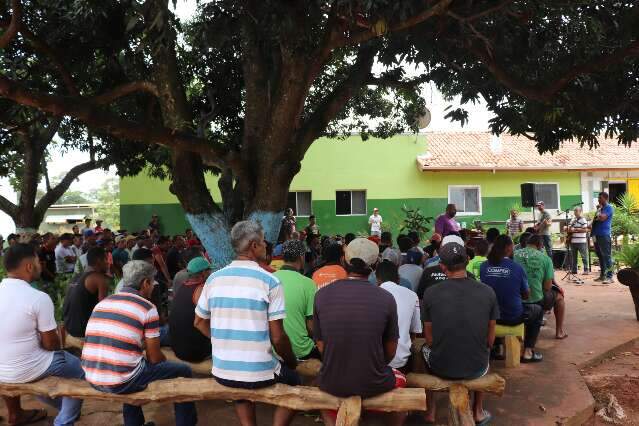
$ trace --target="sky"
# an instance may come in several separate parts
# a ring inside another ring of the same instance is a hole
[[[431,113],[432,120],[426,131],[455,131],[459,130],[476,131],[483,131],[488,130],[488,122],[492,116],[483,103],[464,106],[469,112],[469,122],[462,128],[457,122],[453,123],[444,118],[446,108],[450,105],[459,106],[458,100],[446,101],[442,96],[433,86],[425,85],[422,94],[425,98],[427,107]],[[88,154],[73,151],[63,154],[53,152],[49,167],[49,176],[55,176],[67,171],[69,167],[83,162],[88,161]],[[83,174],[72,184],[70,189],[89,192],[101,186],[105,180],[116,175],[114,166],[108,172],[97,170]],[[181,20],[188,20],[194,13],[197,5],[195,0],[178,0],[175,12]],[[6,237],[10,233],[15,231],[15,227],[10,217],[4,213],[0,211],[0,234]],[[0,179],[0,194],[11,201],[16,203],[17,195],[6,179]]]

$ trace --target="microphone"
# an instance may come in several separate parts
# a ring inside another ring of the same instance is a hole
[[[580,203],[576,203],[571,206],[571,207],[575,207],[581,205],[585,204],[583,203],[585,202],[578,202]]]

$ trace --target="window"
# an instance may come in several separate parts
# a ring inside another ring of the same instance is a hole
[[[449,186],[448,191],[448,204],[455,204],[458,213],[465,215],[481,215],[481,195],[479,186]]]
[[[336,191],[336,215],[364,215],[367,213],[366,198],[366,191],[360,190],[355,191]]]
[[[309,216],[312,214],[311,191],[298,191],[296,192],[289,192],[288,197],[287,208],[293,208],[295,216]]]
[[[537,183],[535,186],[535,201],[543,201],[546,209],[559,209],[559,191],[558,184],[554,183]]]

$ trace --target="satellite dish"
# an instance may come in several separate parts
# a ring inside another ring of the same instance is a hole
[[[415,120],[418,128],[421,129],[428,127],[431,121],[431,113],[428,108],[425,108],[422,115],[418,116],[417,116]]]

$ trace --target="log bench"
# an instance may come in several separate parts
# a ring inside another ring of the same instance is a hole
[[[322,392],[318,388],[304,386],[292,387],[280,384],[261,390],[246,390],[227,388],[208,378],[202,379],[175,379],[152,383],[149,387],[153,386],[164,389],[164,382],[197,380],[197,386],[190,385],[185,387],[184,399],[144,399],[140,404],[151,402],[174,402],[209,399],[245,399],[274,405],[278,405],[297,410],[338,409],[338,425],[357,425],[363,409],[372,409],[389,412],[412,411],[426,411],[425,391],[449,392],[449,425],[475,426],[470,404],[470,391],[484,392],[502,396],[505,390],[505,380],[495,372],[474,380],[445,380],[426,373],[409,373],[407,377],[407,388],[393,391],[376,397],[363,400],[358,397],[341,399]],[[195,374],[211,376],[211,361],[207,360],[200,363],[188,363],[177,358],[170,348],[161,348],[168,360],[185,363],[191,367]],[[298,363],[297,373],[305,377],[317,377],[321,368],[321,361],[313,359]],[[82,340],[66,335],[66,347],[82,348]],[[329,401],[332,407],[303,405],[305,401],[318,402],[317,395],[323,395],[321,399],[322,403]],[[424,366],[421,357],[414,357],[414,371],[423,371]],[[114,396],[125,402],[136,394]],[[102,399],[113,400],[114,395],[100,393]],[[420,398],[423,393],[423,404],[417,400],[409,401],[412,396]],[[30,386],[28,385],[0,385],[0,395],[6,386]],[[168,398],[172,396],[170,386],[163,397]],[[421,394],[403,394],[406,390],[417,391]],[[411,404],[420,405],[422,408],[406,408]],[[87,385],[93,395],[99,392]],[[424,339],[416,339],[416,347],[420,342]],[[161,393],[153,398],[161,398]],[[278,392],[283,392],[281,399]]]

